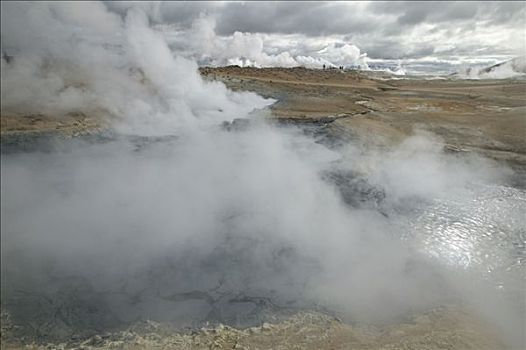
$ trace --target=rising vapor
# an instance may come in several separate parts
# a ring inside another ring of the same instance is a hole
[[[133,6],[123,18],[107,10],[102,2],[19,3],[2,3],[2,50],[13,58],[2,58],[2,115],[45,114],[59,118],[73,111],[111,120],[109,135],[98,142],[69,140],[58,144],[52,152],[1,154],[2,303],[12,307],[13,317],[20,322],[48,320],[56,309],[35,302],[19,305],[21,293],[42,295],[53,305],[77,300],[75,313],[54,320],[46,331],[57,338],[71,336],[79,325],[87,332],[114,327],[140,319],[174,322],[179,325],[194,325],[207,321],[244,326],[261,321],[254,305],[295,309],[320,308],[350,321],[382,323],[435,306],[458,302],[471,305],[498,328],[513,345],[520,342],[524,311],[520,298],[520,268],[496,276],[483,274],[484,258],[463,265],[427,245],[433,231],[419,221],[437,206],[453,202],[448,208],[461,208],[491,192],[503,189],[511,170],[478,156],[445,153],[442,140],[420,131],[391,150],[371,149],[356,141],[344,146],[327,145],[292,127],[280,127],[266,122],[267,106],[275,102],[252,93],[229,91],[223,83],[202,81],[196,62],[172,51],[163,34],[153,29],[143,10]],[[208,50],[224,65],[253,45],[247,59],[262,66],[284,59],[285,65],[307,64],[307,57],[264,54],[258,39],[238,33],[230,40]],[[512,190],[508,201],[494,206],[495,218],[511,217],[506,234],[517,234],[525,224],[519,213],[525,209],[524,191]],[[313,64],[364,59],[357,47],[332,45]],[[471,240],[473,252],[495,243],[492,237]],[[249,120],[244,128],[229,130],[221,125],[240,118]],[[508,264],[506,241],[498,241],[497,258]],[[494,290],[496,278],[506,287],[503,292]],[[234,56],[217,56],[216,52],[228,52]]]

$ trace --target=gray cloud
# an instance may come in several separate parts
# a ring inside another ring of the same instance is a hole
[[[457,2],[441,1],[437,2],[427,1],[408,1],[404,2],[373,2],[368,5],[369,12],[389,14],[397,16],[397,23],[401,25],[414,25],[422,23],[449,23],[463,20],[467,22],[488,21],[490,25],[503,24],[514,25],[518,26],[522,24],[524,26],[525,5],[521,2]]]
[[[401,27],[427,23],[440,23],[447,24],[462,21],[470,23],[483,21],[490,25],[523,26],[526,7],[523,2],[433,2],[429,1],[383,2],[366,3],[342,2],[231,2],[227,3],[207,2],[173,2],[149,3],[144,6],[156,20],[166,23],[176,23],[183,26],[191,24],[192,20],[204,13],[216,16],[218,24],[217,30],[219,35],[230,35],[236,31],[286,34],[299,33],[312,36],[338,34],[363,33],[388,29],[397,33]],[[138,3],[122,2],[108,2],[107,5],[111,10],[123,13],[129,7]]]
[[[224,6],[220,3],[216,2],[202,1],[166,2],[144,2],[122,1],[106,1],[105,3],[109,10],[118,13],[124,17],[129,8],[140,6],[149,16],[151,21],[158,23],[167,23],[176,24],[184,28],[190,27],[193,21],[201,15],[216,13],[220,7]]]
[[[123,20],[130,7],[141,7],[152,23],[167,25],[170,30],[191,31],[197,19],[204,17],[212,19],[216,25],[209,28],[214,34],[207,37],[197,36],[202,42],[196,46],[206,46],[208,54],[211,47],[223,47],[219,41],[226,38],[232,38],[235,32],[268,35],[262,39],[262,52],[272,55],[288,52],[295,57],[299,55],[311,56],[331,43],[355,45],[371,58],[394,59],[412,59],[428,56],[443,57],[447,55],[496,55],[501,57],[523,55],[526,49],[524,45],[526,6],[521,2],[298,2],[120,2],[108,1],[104,4],[110,11],[119,15]],[[259,38],[238,38],[251,45],[259,45]],[[287,57],[281,57],[279,62],[290,61]],[[4,41],[2,47],[6,48],[8,43]],[[292,41],[287,39],[290,35],[294,36]],[[204,52],[198,52],[195,58]]]
[[[375,18],[365,18],[361,16],[358,7],[344,3],[306,3],[302,2],[270,3],[263,2],[254,4],[232,3],[228,4],[218,16],[218,34],[229,35],[236,31],[240,31],[290,34],[295,33],[300,33],[311,36],[338,34],[344,34],[369,31],[379,24]]]
[[[250,33],[303,35],[306,42],[311,38],[319,38],[334,36],[347,39],[349,43],[357,45],[371,57],[382,58],[415,58],[435,53],[433,47],[454,46],[453,53],[464,54],[473,50],[490,48],[493,54],[518,55],[524,50],[524,45],[520,46],[520,35],[524,36],[526,5],[522,2],[412,2],[375,2],[370,3],[352,2],[164,2],[140,4],[154,23],[168,24],[180,29],[188,29],[197,18],[204,16],[215,18],[215,33],[219,36],[232,36],[236,31]],[[106,2],[108,9],[124,16],[128,7],[138,5],[130,2]],[[503,33],[498,38],[491,33]],[[486,32],[479,34],[481,30]]]

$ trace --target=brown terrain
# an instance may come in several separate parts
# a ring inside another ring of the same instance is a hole
[[[222,81],[233,90],[252,91],[278,101],[270,107],[273,117],[281,121],[308,123],[330,123],[330,130],[340,135],[357,138],[363,141],[387,144],[399,141],[417,129],[425,129],[443,138],[450,150],[475,151],[496,159],[510,161],[515,164],[526,166],[526,80],[471,80],[443,79],[439,80],[405,79],[394,80],[379,74],[334,70],[316,70],[301,68],[241,68],[237,66],[216,68],[200,68],[201,74],[205,79]],[[102,129],[109,124],[103,117],[74,112],[61,117],[41,115],[19,115],[3,112],[1,116],[1,136],[41,132],[55,132],[65,135],[73,136]]]
[[[294,122],[330,122],[332,131],[367,141],[371,140],[387,144],[401,140],[417,129],[423,129],[434,133],[442,138],[451,150],[475,151],[496,159],[510,161],[516,164],[526,165],[526,80],[465,80],[443,79],[432,80],[414,79],[401,79],[393,80],[379,74],[365,74],[353,71],[269,68],[263,69],[233,67],[201,68],[201,74],[208,79],[220,80],[233,90],[248,90],[279,101],[271,107],[273,117]]]
[[[74,112],[59,117],[40,114],[20,115],[12,113],[1,114],[0,123],[1,136],[17,134],[26,134],[48,132],[57,133],[68,136],[76,136],[81,134],[103,129],[107,123],[103,122],[100,117],[96,118],[91,116],[87,116],[83,113],[79,112]]]
[[[474,151],[523,169],[526,165],[526,80],[456,80],[388,79],[380,74],[367,74],[350,71],[269,68],[265,69],[230,67],[217,68],[201,68],[201,74],[205,79],[222,81],[233,90],[253,91],[263,96],[276,99],[277,103],[271,106],[272,118],[291,123],[323,123],[329,125],[330,130],[341,137],[355,138],[382,146],[387,146],[398,142],[417,129],[427,130],[440,136],[451,151]],[[475,314],[463,309],[446,307],[428,311],[392,325],[377,326],[367,325],[350,325],[331,317],[315,313],[300,313],[284,321],[246,329],[238,329],[222,326],[189,332],[175,331],[153,322],[147,322],[136,328],[67,343],[43,345],[24,345],[30,349],[257,349],[500,349],[505,346]],[[42,115],[23,116],[1,115],[1,135],[50,131],[74,136],[102,128],[106,122],[78,113],[58,119]],[[23,347],[9,336],[13,330],[7,315],[2,316],[2,349],[16,349]]]

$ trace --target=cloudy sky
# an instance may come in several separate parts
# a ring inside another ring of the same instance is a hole
[[[196,19],[204,16],[215,21],[215,33],[219,36],[232,36],[236,31],[248,33],[261,33],[267,41],[272,40],[277,46],[284,41],[299,41],[306,45],[329,40],[356,45],[371,58],[398,59],[422,58],[428,56],[444,57],[449,55],[464,56],[503,55],[513,56],[525,53],[526,7],[524,2],[388,2],[293,2],[168,2],[144,5],[154,23],[170,24],[179,29],[191,28]],[[110,2],[106,4],[114,12],[124,13],[130,3]]]
[[[78,3],[68,2],[49,2],[37,5],[16,3],[2,4],[2,50],[9,52],[16,51],[29,42],[33,46],[44,46],[48,52],[53,41],[61,48],[66,41],[74,42],[94,28],[104,45],[111,43],[117,46],[122,44],[116,33],[120,31],[131,8],[140,8],[148,17],[150,26],[162,34],[174,54],[195,60],[199,65],[240,65],[320,68],[324,65],[358,67],[365,69],[382,67],[396,74],[415,73],[447,74],[475,66],[484,67],[526,54],[526,2],[383,2],[379,1],[359,2],[264,2],[171,1],[165,2],[139,2],[107,1]],[[118,29],[108,30],[103,36],[100,29],[113,26]],[[98,8],[98,15],[93,11],[89,7]]]

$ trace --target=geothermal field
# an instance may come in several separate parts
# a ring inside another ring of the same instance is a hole
[[[331,2],[316,3],[122,2],[3,2],[1,8],[1,349],[438,349],[525,349],[526,313],[526,116],[525,3],[443,3]],[[277,28],[266,25],[274,18]]]

